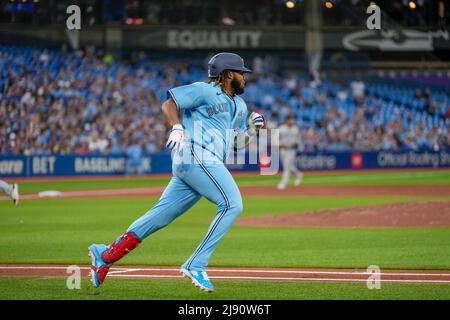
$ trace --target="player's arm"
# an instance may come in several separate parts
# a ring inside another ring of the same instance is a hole
[[[175,126],[173,125],[180,124],[181,126],[181,122],[177,106],[175,102],[172,98],[168,98],[162,105],[162,108],[161,108],[166,120],[170,126]]]
[[[183,126],[182,126],[178,112],[189,109],[194,109],[204,103],[204,93],[205,83],[196,82],[192,84],[173,88],[167,91],[168,100],[165,101],[162,106],[162,110],[168,122],[172,127],[169,138],[165,146],[171,150],[178,151],[182,149],[184,141],[185,135]]]
[[[284,149],[286,146],[283,141],[285,140],[284,136],[285,134],[280,127],[279,132],[279,141],[278,146],[280,149]]]
[[[169,150],[173,150],[178,151],[182,149],[184,141],[185,134],[184,129],[181,123],[177,106],[175,102],[171,97],[163,103],[161,108],[166,120],[172,128],[167,142],[166,146]]]
[[[254,135],[250,134],[247,129],[244,131],[240,131],[236,132],[234,139],[234,151],[240,150],[247,146],[253,139],[254,137]]]
[[[296,140],[296,144],[294,146],[295,150],[298,150],[299,147],[301,142],[301,134],[300,127],[297,126],[296,135],[295,134]]]
[[[278,148],[283,149],[287,146],[285,144],[284,142],[286,138],[285,126],[283,125],[282,125],[278,128],[279,132],[278,147]]]

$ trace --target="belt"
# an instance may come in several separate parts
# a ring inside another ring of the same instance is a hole
[[[224,157],[220,157],[215,153],[204,146],[204,145],[197,142],[193,140],[191,140],[191,144],[194,145],[196,145],[209,152],[221,161],[224,162],[225,162],[226,158],[224,161],[223,158]]]

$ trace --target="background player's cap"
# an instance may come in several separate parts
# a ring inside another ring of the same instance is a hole
[[[212,57],[208,63],[208,77],[213,78],[217,77],[222,71],[227,70],[233,70],[246,72],[250,73],[252,71],[244,66],[244,62],[243,58],[236,54],[227,52],[223,52],[217,54]]]

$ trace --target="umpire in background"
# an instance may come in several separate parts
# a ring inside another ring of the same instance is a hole
[[[294,119],[294,115],[290,113],[287,117],[284,124],[279,127],[280,155],[283,168],[282,180],[277,187],[280,190],[286,189],[289,182],[290,177],[292,173],[295,175],[295,180],[294,185],[299,186],[303,177],[303,173],[298,170],[296,166],[296,156],[298,148],[300,141],[300,131],[299,127],[295,124]]]

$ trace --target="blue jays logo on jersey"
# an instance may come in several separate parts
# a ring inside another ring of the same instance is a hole
[[[213,116],[219,113],[225,112],[229,112],[229,108],[227,103],[221,103],[219,104],[207,107],[206,110],[209,117]]]

